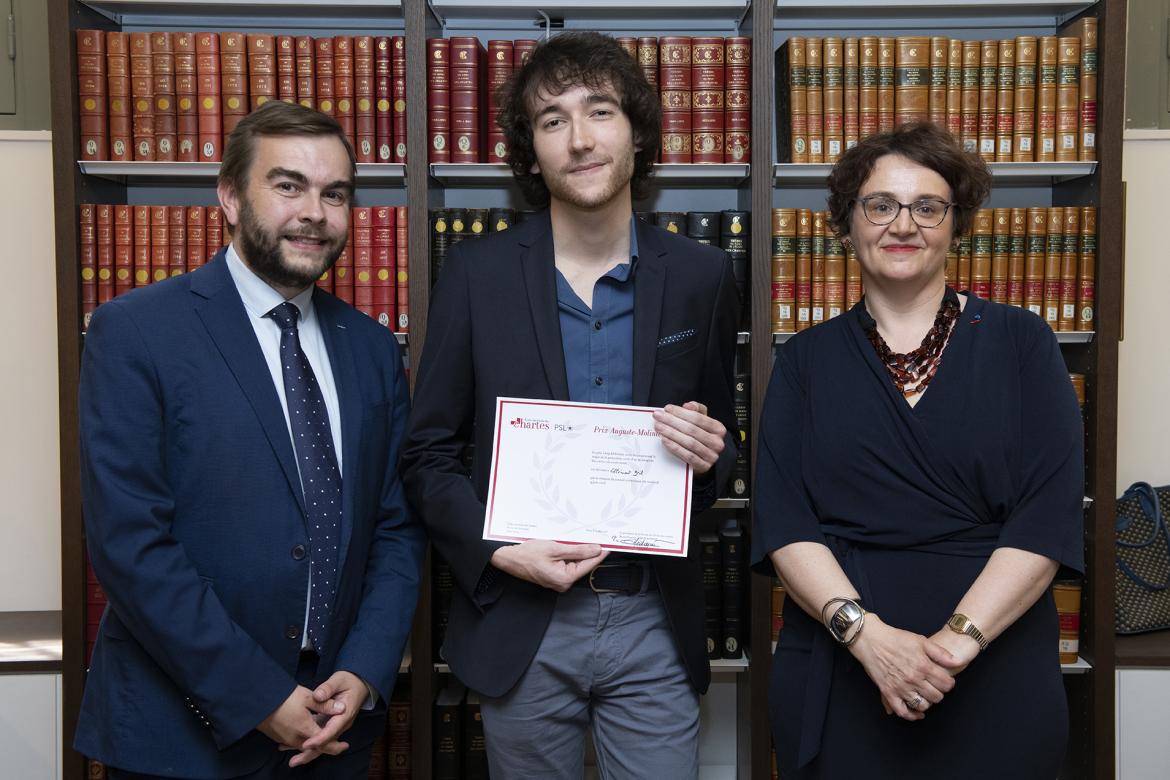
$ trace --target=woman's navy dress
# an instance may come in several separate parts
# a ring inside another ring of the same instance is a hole
[[[1031,312],[969,296],[931,384],[914,408],[908,405],[891,380],[863,331],[864,305],[793,337],[777,354],[760,425],[752,557],[757,572],[772,574],[769,552],[793,542],[810,541],[828,544],[861,596],[861,603],[891,625],[928,636],[941,629],[997,547],[1013,547],[1046,556],[1079,571],[1083,570],[1083,440],[1079,410],[1060,349],[1049,326]],[[1068,738],[1067,704],[1058,657],[1058,621],[1050,593],[1045,595],[957,676],[955,688],[919,722],[885,714],[878,690],[849,652],[836,644],[823,626],[788,599],[771,675],[769,707],[781,778],[1056,778]]]

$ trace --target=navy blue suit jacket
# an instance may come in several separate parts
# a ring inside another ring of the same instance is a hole
[[[80,383],[82,487],[88,550],[108,601],[89,671],[74,747],[89,756],[134,772],[191,777],[231,777],[256,769],[276,747],[254,728],[292,693],[302,638],[310,558],[294,548],[308,543],[300,484],[288,429],[274,383],[221,250],[211,263],[188,274],[118,297],[95,312],[86,340]],[[395,469],[410,402],[400,353],[392,333],[336,298],[317,289],[313,296],[339,395],[343,465],[343,520],[337,596],[318,670],[354,672],[375,688],[383,703],[390,698],[417,601],[424,537],[407,508]]]
[[[569,400],[556,293],[554,245],[548,211],[516,227],[484,239],[461,242],[451,248],[433,295],[410,427],[402,451],[403,480],[409,497],[426,525],[432,542],[451,566],[455,583],[444,650],[453,671],[467,686],[490,696],[501,696],[513,687],[534,657],[553,614],[557,593],[492,569],[495,584],[486,598],[476,592],[494,551],[505,543],[483,540],[484,502],[489,480],[497,396]],[[633,356],[633,404],[653,407],[699,400],[727,429],[726,446],[713,469],[695,480],[693,511],[709,508],[730,475],[737,454],[732,398],[733,368],[738,307],[731,265],[726,253],[637,220],[639,257],[635,273]],[[705,693],[709,682],[698,544],[691,540],[689,558],[650,557],[676,642],[694,689]],[[467,442],[476,442],[470,481],[461,460]]]

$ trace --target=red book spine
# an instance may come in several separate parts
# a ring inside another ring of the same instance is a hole
[[[152,282],[164,281],[170,274],[170,245],[169,222],[169,210],[167,206],[150,206],[150,261]]]
[[[295,40],[294,36],[282,35],[275,38],[275,50],[277,99],[290,103],[295,103],[297,99],[296,85]]]
[[[455,163],[481,163],[480,149],[482,136],[480,131],[483,107],[481,100],[481,71],[480,64],[482,48],[478,39],[473,37],[452,37],[450,41],[450,74],[451,104],[450,119],[451,141],[451,161]]]
[[[153,63],[151,53],[150,33],[130,33],[131,96],[132,100],[131,125],[135,160],[151,161],[155,159],[155,127],[153,109]]]
[[[222,87],[219,34],[214,32],[205,32],[196,34],[196,61],[197,73],[198,161],[205,162],[221,160],[223,143],[223,114],[221,93]]]
[[[99,306],[113,298],[114,292],[113,243],[112,205],[100,204],[95,207],[96,279],[97,302]]]
[[[738,36],[726,38],[726,75],[724,163],[749,163],[751,158],[751,37]]]
[[[86,636],[87,648],[86,657],[88,661],[91,657],[101,618],[107,603],[107,599],[94,571],[87,554],[86,559],[86,577],[87,629]],[[104,766],[102,770],[104,775]]]
[[[353,247],[354,297],[353,306],[368,316],[374,317],[373,304],[373,290],[374,278],[371,213],[371,209],[367,207],[359,207],[352,210],[353,228],[351,232]]]
[[[96,205],[83,203],[79,207],[79,259],[81,274],[81,299],[82,331],[86,330],[93,312],[97,306],[96,230]]]
[[[186,216],[187,224],[185,249],[187,270],[192,271],[206,263],[209,257],[207,250],[206,229],[206,208],[201,206],[191,206],[186,208]]]
[[[690,37],[660,37],[658,50],[659,58],[659,89],[663,110],[663,131],[661,161],[665,163],[692,163],[694,123],[691,115],[692,103],[692,47]]]
[[[381,163],[389,163],[393,161],[394,149],[392,95],[392,83],[393,73],[390,37],[383,36],[375,39],[374,66],[374,115],[375,137],[375,161]]]
[[[167,206],[168,222],[169,250],[170,254],[169,261],[169,276],[176,276],[188,271],[186,264],[186,236],[187,232],[186,209],[182,206]]]
[[[451,161],[450,133],[451,129],[451,92],[450,41],[442,38],[428,39],[427,75],[428,97],[428,123],[429,139],[428,162],[433,163],[446,163]]]
[[[133,206],[132,210],[134,287],[143,287],[151,283],[151,245],[150,206]]]
[[[314,64],[316,75],[316,109],[330,116],[336,116],[335,103],[335,67],[333,43],[333,38],[316,38],[314,42]]]
[[[206,256],[208,260],[215,255],[224,244],[224,238],[222,210],[217,206],[208,206],[206,210],[205,228],[206,250]]]
[[[80,160],[105,160],[109,158],[108,84],[106,46],[106,38],[102,30],[76,30],[80,137]]]
[[[178,32],[174,34],[175,62],[175,89],[177,144],[176,160],[183,162],[194,162],[198,160],[198,147],[199,133],[197,75],[195,37],[194,33]]]
[[[268,101],[277,99],[277,69],[276,40],[274,35],[249,33],[246,37],[249,103],[250,110],[255,110]]]
[[[106,56],[108,104],[109,159],[116,161],[128,161],[133,159],[133,149],[131,123],[131,103],[129,49],[129,34],[122,32],[107,32],[106,37]]]
[[[300,36],[295,39],[295,81],[296,99],[298,103],[307,108],[316,108],[316,69],[315,42],[310,36]]]
[[[374,39],[370,36],[359,36],[354,38],[354,95],[355,151],[358,162],[369,163],[375,162],[377,157],[376,149],[375,98],[375,60]]]
[[[114,205],[113,210],[114,279],[114,296],[119,295],[132,289],[134,285],[133,250],[133,225],[132,208],[127,205]]]
[[[352,235],[350,241],[334,265],[332,278],[333,286],[332,292],[339,298],[352,306],[354,302],[354,292],[355,280],[352,256],[353,258]]]
[[[247,47],[245,34],[240,32],[225,32],[220,35],[221,100],[223,116],[222,131],[226,140],[239,122],[249,111],[248,88]]]
[[[692,60],[691,71],[692,93],[692,161],[696,163],[723,163],[725,154],[725,94],[726,90],[725,69],[725,40],[720,37],[697,37],[692,39]]]
[[[409,333],[409,289],[408,266],[408,207],[395,207],[396,232],[395,251],[396,260],[397,320],[397,332]]]
[[[156,159],[162,161],[175,161],[178,156],[176,98],[177,92],[173,33],[161,31],[151,33],[151,42],[153,77],[153,90],[155,125]]]
[[[405,39],[403,36],[396,36],[392,38],[391,83],[393,148],[393,162],[404,164],[407,160],[407,113]]]
[[[373,262],[372,297],[372,315],[382,326],[393,329],[396,321],[396,260],[394,252],[395,224],[395,207],[379,206],[372,209],[373,228],[372,233]]]
[[[509,40],[489,40],[487,48],[488,59],[487,72],[487,84],[488,90],[487,105],[489,124],[486,147],[487,151],[486,162],[497,163],[507,161],[507,149],[504,134],[498,123],[499,106],[497,98],[499,90],[504,86],[513,72],[514,48],[513,42]]]
[[[335,105],[334,114],[351,146],[356,149],[355,126],[355,79],[354,38],[347,36],[337,36],[333,39],[334,71],[334,87]]]

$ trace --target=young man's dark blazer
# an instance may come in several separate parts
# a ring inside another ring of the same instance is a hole
[[[470,687],[489,696],[501,696],[515,684],[534,657],[551,617],[557,595],[552,591],[492,570],[493,586],[476,593],[494,550],[503,544],[481,539],[497,396],[569,400],[556,294],[553,238],[547,210],[519,226],[484,239],[463,241],[451,248],[433,295],[409,429],[403,447],[403,478],[407,494],[440,554],[450,563],[456,585],[444,647],[451,669]],[[727,480],[735,459],[732,383],[738,300],[727,254],[637,220],[639,256],[635,270],[633,404],[651,406],[699,401],[729,429],[725,448],[712,472],[696,479],[694,510],[707,508]],[[651,557],[675,637],[691,681],[698,692],[705,692],[711,677],[706,653],[702,586],[694,538],[688,559]],[[460,462],[465,443],[476,442],[471,480]],[[662,345],[660,339],[685,334]]]
[[[97,309],[87,336],[81,374],[82,488],[89,554],[108,599],[89,671],[74,746],[80,752],[125,770],[153,775],[208,778],[233,777],[257,770],[278,748],[254,728],[292,693],[301,650],[309,568],[303,498],[289,430],[268,366],[221,250],[210,264],[188,274],[123,295]],[[405,373],[393,334],[338,299],[315,289],[314,304],[336,382],[342,427],[343,511],[337,594],[317,672],[323,678],[336,669],[352,671],[378,690],[383,705],[391,694],[416,605],[424,538],[421,526],[409,512],[395,468],[409,404]]]

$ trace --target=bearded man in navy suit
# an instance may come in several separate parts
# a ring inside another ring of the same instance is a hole
[[[217,192],[234,241],[196,271],[121,296],[96,311],[86,338],[80,389],[84,510],[89,554],[109,602],[96,641],[74,747],[108,765],[113,778],[365,777],[373,741],[382,728],[417,601],[424,533],[408,511],[395,467],[410,403],[400,353],[392,333],[313,284],[345,248],[355,175],[354,154],[335,120],[297,105],[271,102],[242,120],[226,145]]]

